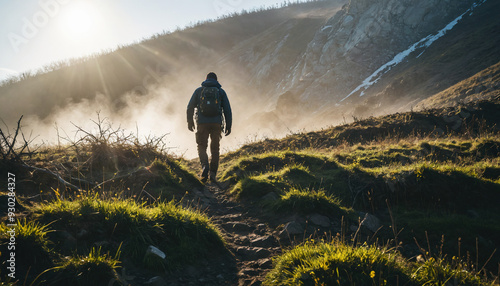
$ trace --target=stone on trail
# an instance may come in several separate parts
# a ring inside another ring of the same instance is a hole
[[[313,214],[308,217],[311,222],[315,225],[323,227],[327,227],[326,228],[331,226],[331,222],[329,218],[325,216],[318,214]]]

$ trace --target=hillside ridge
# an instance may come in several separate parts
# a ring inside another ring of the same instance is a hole
[[[483,100],[475,100],[449,107],[425,108],[421,110],[391,114],[377,117],[361,118],[353,118],[355,122],[342,124],[316,131],[292,134],[280,139],[268,139],[242,146],[240,150],[228,155],[229,157],[275,150],[312,148],[323,149],[334,148],[343,144],[353,145],[358,144],[365,144],[373,141],[414,136],[422,138],[429,137],[436,138],[462,134],[468,128],[475,128],[479,126],[471,127],[470,124],[478,124],[472,121],[481,121],[482,126],[490,128],[492,132],[498,131],[500,127],[497,122],[496,113],[500,111],[499,102],[500,98],[497,94],[494,98]]]

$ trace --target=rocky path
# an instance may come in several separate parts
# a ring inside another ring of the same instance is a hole
[[[269,226],[267,222],[259,220],[259,208],[243,205],[230,199],[218,184],[209,183],[202,189],[193,190],[194,194],[198,199],[192,202],[204,211],[220,229],[223,235],[230,253],[221,258],[211,258],[200,261],[199,265],[189,266],[166,277],[157,276],[150,279],[142,285],[162,286],[167,285],[179,286],[183,285],[224,286],[252,286],[261,285],[267,272],[272,266],[272,256],[281,253],[280,243],[276,237],[277,231]]]
[[[259,220],[255,214],[259,210],[255,209],[246,209],[240,203],[232,201],[218,185],[213,184],[209,184],[204,188],[202,199],[203,203],[207,205],[207,213],[211,218],[221,229],[223,233],[229,249],[233,253],[237,270],[235,279],[232,283],[226,285],[236,285],[240,286],[247,285],[261,285],[265,275],[272,265],[271,257],[281,252],[281,248],[279,242],[273,235],[274,230],[265,222]]]

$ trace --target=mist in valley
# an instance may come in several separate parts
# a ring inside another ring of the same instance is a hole
[[[50,106],[39,106],[49,110],[38,110],[47,116],[29,114],[24,116],[22,123],[24,134],[31,134],[34,143],[41,146],[68,145],[85,135],[79,128],[97,135],[99,131],[97,122],[101,119],[103,123],[101,127],[109,127],[113,130],[122,129],[124,135],[131,134],[144,142],[147,138],[164,136],[165,149],[170,153],[190,159],[197,157],[195,135],[187,129],[186,107],[195,89],[200,86],[206,75],[202,73],[192,71],[176,77],[170,74],[151,76],[150,80],[145,80],[148,86],[137,86],[134,91],[123,94],[115,99],[98,92],[93,98],[84,98],[78,101],[70,101],[60,105]],[[245,144],[267,138],[278,138],[300,130],[300,124],[301,118],[296,113],[284,114],[275,110],[254,91],[249,91],[243,86],[233,83],[239,81],[232,78],[230,74],[220,72],[219,81],[229,97],[233,114],[233,124],[232,133],[221,141],[221,152],[225,153],[236,149]],[[15,124],[16,116],[3,121],[12,129]],[[297,106],[286,106],[281,103],[280,110],[291,111],[295,110]]]

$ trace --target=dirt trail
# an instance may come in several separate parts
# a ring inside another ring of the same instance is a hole
[[[252,208],[247,208],[243,205],[230,199],[220,186],[212,183],[205,186],[203,195],[210,201],[207,209],[207,213],[211,218],[221,229],[223,233],[229,249],[233,254],[235,259],[237,272],[236,277],[231,285],[261,285],[267,270],[271,268],[272,264],[271,257],[281,252],[281,248],[279,242],[273,235],[274,230],[266,222],[262,221],[257,217],[259,210]]]
[[[272,256],[281,253],[281,245],[276,237],[277,231],[269,226],[268,222],[261,220],[260,207],[238,203],[230,199],[224,190],[217,184],[209,183],[201,189],[197,188],[192,191],[197,198],[193,203],[201,208],[221,230],[230,252],[226,255],[218,255],[200,261],[198,265],[189,266],[158,280],[157,283],[146,283],[142,285],[167,285],[172,286],[189,285],[218,286],[254,286],[261,285],[267,272],[272,266]]]

